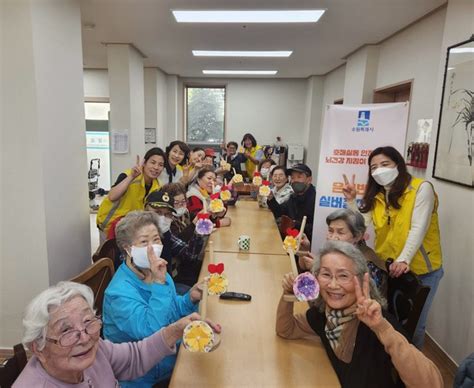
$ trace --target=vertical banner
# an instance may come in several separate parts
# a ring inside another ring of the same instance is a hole
[[[405,103],[370,104],[357,106],[335,105],[327,105],[325,113],[321,142],[320,157],[316,188],[317,194],[316,199],[312,243],[312,251],[317,252],[325,242],[327,232],[326,217],[334,210],[346,207],[346,203],[342,190],[344,184],[343,173],[351,181],[354,175],[357,194],[357,201],[359,205],[364,192],[368,175],[368,157],[373,149],[382,146],[394,146],[403,156],[405,143],[409,104]],[[372,246],[373,236],[372,230],[368,230],[369,237],[368,242]]]

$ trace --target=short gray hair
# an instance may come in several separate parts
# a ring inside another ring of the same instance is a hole
[[[358,212],[356,212],[350,209],[339,209],[332,212],[327,216],[326,221],[327,225],[329,226],[331,222],[338,220],[344,221],[347,225],[354,237],[362,238],[365,234],[366,228],[364,217]]]
[[[325,255],[333,253],[338,253],[342,254],[352,261],[355,267],[355,274],[358,278],[359,282],[362,288],[364,274],[369,272],[366,259],[362,252],[355,246],[348,242],[343,241],[327,240],[314,261],[312,269],[313,274],[317,277],[321,266],[322,259]],[[380,293],[374,281],[369,275],[370,298],[376,300],[384,309],[386,306],[386,301]],[[325,307],[325,302],[323,301],[321,296],[319,296],[315,303],[323,312]]]
[[[57,308],[61,306],[68,301],[78,296],[82,297],[88,304],[93,312],[94,310],[94,296],[92,291],[88,286],[78,283],[67,281],[63,281],[43,291],[30,302],[26,309],[23,321],[24,333],[22,341],[25,346],[31,350],[32,343],[36,342],[40,351],[45,347],[47,329],[50,318],[50,313],[52,309]]]
[[[151,211],[131,211],[123,218],[119,221],[116,227],[115,233],[116,237],[116,242],[119,248],[124,251],[125,246],[131,246],[136,233],[139,229],[143,227],[151,224],[155,225],[159,233],[158,220],[157,214]]]

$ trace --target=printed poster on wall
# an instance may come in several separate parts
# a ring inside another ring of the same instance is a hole
[[[409,105],[408,101],[404,103],[372,104],[353,106],[347,105],[327,105],[325,113],[322,135],[320,157],[316,188],[317,194],[316,199],[312,243],[312,251],[317,252],[325,242],[327,232],[326,217],[334,210],[347,207],[342,190],[344,184],[343,173],[351,180],[354,175],[357,194],[357,201],[359,205],[364,192],[368,175],[368,169],[367,160],[372,150],[380,146],[394,146],[403,156],[404,152]],[[373,246],[373,233],[370,227],[367,234],[368,245]]]

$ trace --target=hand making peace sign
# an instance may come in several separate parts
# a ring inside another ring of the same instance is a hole
[[[357,318],[367,326],[372,329],[373,329],[382,321],[383,317],[382,313],[381,306],[378,302],[370,298],[369,274],[365,272],[363,279],[363,285],[361,290],[361,288],[359,280],[357,276],[354,276],[354,282],[356,297],[357,308],[356,311]]]
[[[356,196],[355,175],[354,173],[352,176],[352,180],[350,183],[349,181],[346,175],[347,174],[343,174],[344,184],[342,191],[347,201],[351,201],[355,200]]]
[[[136,164],[132,169],[131,174],[133,178],[135,178],[139,176],[143,171],[143,165],[140,160],[140,156],[138,154],[136,157]]]

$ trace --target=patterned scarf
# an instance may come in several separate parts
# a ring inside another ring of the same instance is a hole
[[[343,310],[332,310],[327,305],[325,313],[327,318],[325,329],[326,336],[337,358],[346,363],[351,363],[356,338],[359,321],[356,317],[355,313],[356,309],[356,304]]]

